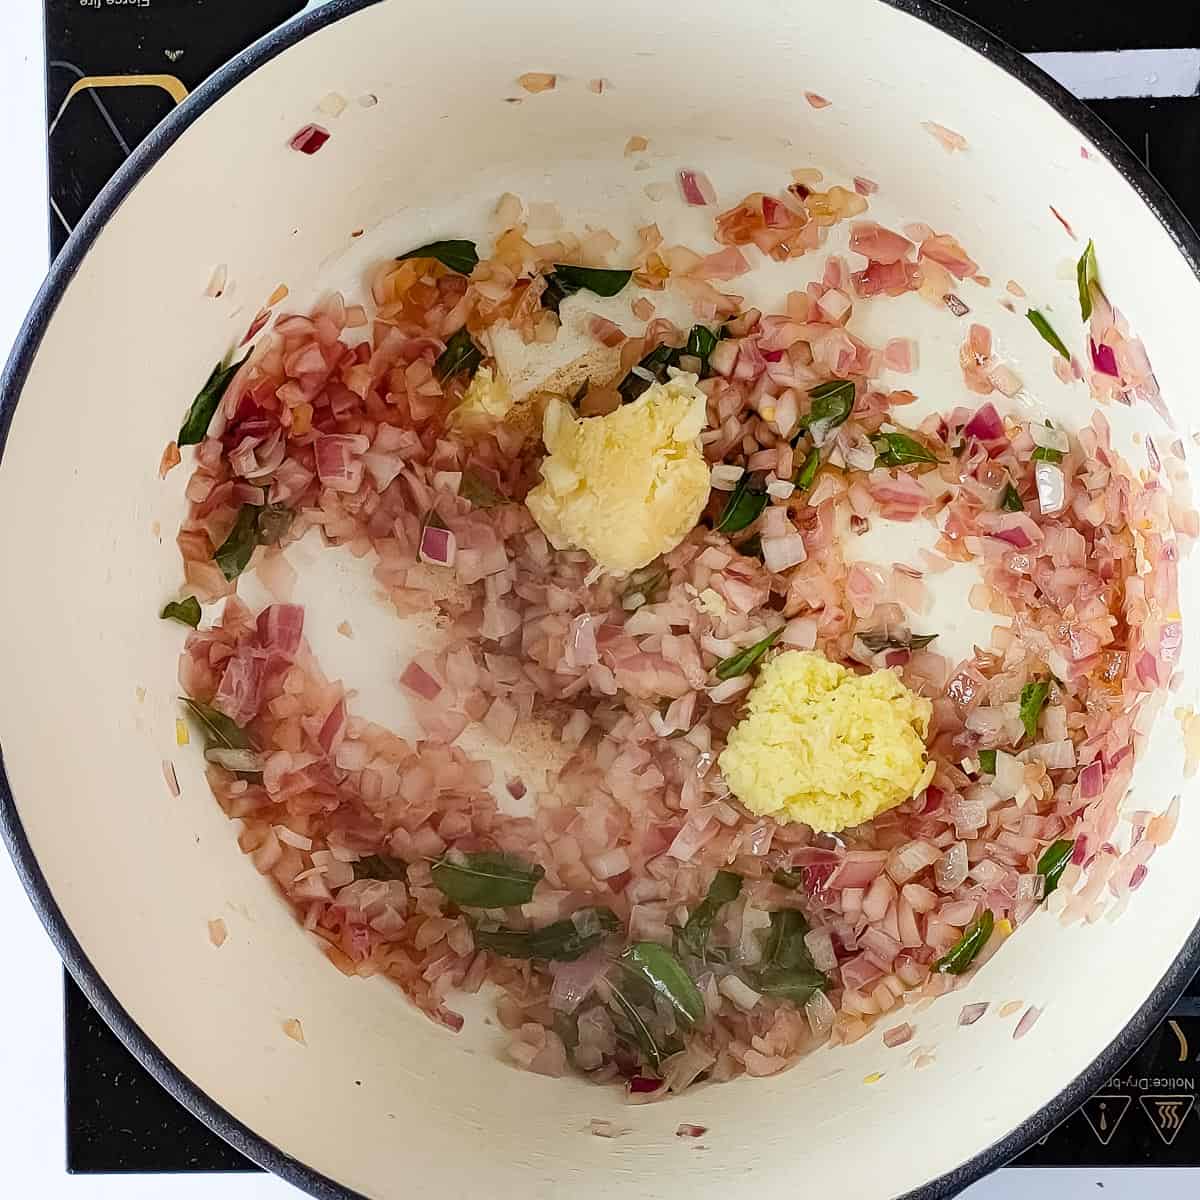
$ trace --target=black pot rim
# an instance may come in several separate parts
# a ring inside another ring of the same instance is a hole
[[[35,909],[67,967],[84,994],[135,1057],[171,1095],[244,1156],[320,1200],[366,1200],[363,1196],[289,1155],[239,1121],[168,1060],[119,1002],[83,951],[55,901],[22,826],[0,752],[0,831]],[[53,264],[18,335],[0,381],[0,458],[19,397],[51,317],[91,245],[122,201],[193,121],[246,76],[310,34],[382,0],[332,0],[323,7],[303,14],[263,38],[214,73],[148,135],[100,193]],[[1075,127],[1108,158],[1162,224],[1193,271],[1200,277],[1200,239],[1168,194],[1114,132],[1089,109],[1011,46],[933,0],[880,0],[932,26],[991,61],[1029,88]],[[1166,1016],[1200,963],[1200,921],[1138,1012],[1086,1069],[1021,1126],[954,1169],[907,1193],[901,1200],[945,1200],[1026,1149],[1068,1117],[1129,1059]]]

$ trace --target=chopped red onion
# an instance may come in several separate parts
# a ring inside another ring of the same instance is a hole
[[[761,540],[763,560],[768,570],[778,573],[805,561],[807,553],[803,537],[798,532],[781,537],[765,537]]]
[[[425,700],[435,700],[442,690],[442,684],[415,661],[410,663],[400,677],[400,683]]]
[[[1086,766],[1080,771],[1078,780],[1080,799],[1091,800],[1097,798],[1103,790],[1103,764],[1098,758]]]
[[[942,856],[941,850],[926,841],[914,840],[897,847],[890,852],[886,868],[888,874],[896,884],[905,884],[928,867],[935,864]]]
[[[685,1137],[698,1138],[704,1135],[708,1131],[706,1126],[697,1125],[685,1123],[681,1123],[676,1130],[676,1137]]]
[[[558,962],[551,964],[550,969],[554,977],[550,1000],[551,1007],[558,1012],[573,1013],[592,992],[601,978],[605,975],[611,964],[609,954],[600,949],[595,949],[572,962]]]
[[[1005,437],[1005,431],[1003,423],[992,402],[987,402],[972,417],[963,428],[963,435],[967,438],[976,438],[982,441],[996,440]]]
[[[422,561],[439,566],[453,566],[457,548],[456,538],[452,531],[427,524],[422,532],[419,554]]]
[[[727,338],[720,340],[709,356],[709,366],[714,373],[726,377],[731,377],[735,369],[739,353],[740,342],[736,339]]]
[[[1024,383],[1011,367],[1004,363],[997,362],[988,367],[985,373],[987,379],[1000,392],[1005,396],[1011,398],[1021,391]]]
[[[836,969],[838,964],[837,956],[830,933],[827,928],[817,928],[809,931],[804,937],[804,941],[814,964],[818,970],[828,973]]]
[[[744,1012],[748,1012],[755,1008],[762,998],[760,993],[751,988],[735,974],[728,974],[721,979],[718,985],[718,991],[738,1008]]]
[[[653,1077],[647,1077],[638,1075],[630,1078],[627,1082],[628,1091],[632,1094],[648,1094],[660,1091],[664,1086],[663,1081]]]
[[[804,1005],[805,1013],[814,1035],[819,1037],[825,1034],[832,1028],[836,1015],[836,1011],[833,1007],[832,1003],[822,990],[816,990]]]
[[[1034,1025],[1042,1013],[1042,1009],[1032,1006],[1025,1011],[1013,1032],[1013,1039],[1018,1040],[1024,1037]]]
[[[1029,758],[1040,761],[1050,770],[1068,769],[1076,765],[1075,745],[1070,739],[1040,743],[1030,748],[1027,752]]]
[[[746,468],[737,465],[720,463],[712,467],[710,474],[710,484],[713,489],[723,491],[733,491],[744,473]]]
[[[1023,763],[1013,755],[997,749],[996,754],[996,769],[992,784],[992,788],[1001,799],[1011,799],[1017,796],[1025,781],[1025,768]]]
[[[1044,898],[1045,876],[1040,874],[1022,874],[1018,876],[1017,883],[1016,900],[1020,902],[1024,901],[1039,902]]]
[[[682,168],[678,173],[678,178],[683,198],[688,205],[695,206],[708,206],[716,204],[716,195],[713,186],[705,173]]]
[[[787,623],[781,636],[782,644],[806,650],[814,649],[816,645],[818,626],[817,618],[811,617],[796,617]]]
[[[307,155],[313,155],[329,140],[330,132],[317,124],[308,124],[300,129],[292,138],[289,143],[290,147]]]
[[[965,881],[969,866],[966,846],[965,842],[959,841],[949,847],[934,868],[936,885],[941,892],[952,892]]]
[[[1042,447],[1054,450],[1064,454],[1068,453],[1070,448],[1069,440],[1065,432],[1050,425],[1037,422],[1029,422],[1029,432],[1036,445]]]
[[[986,1002],[966,1004],[960,1012],[958,1024],[962,1026],[974,1025],[987,1011],[990,1005]]]
[[[1037,487],[1039,505],[1042,515],[1054,515],[1062,511],[1066,502],[1066,483],[1063,471],[1057,464],[1040,461],[1035,464],[1035,476]]]
[[[892,1048],[905,1044],[911,1040],[915,1032],[912,1024],[905,1023],[894,1027],[885,1032],[882,1039],[885,1046]]]
[[[1091,359],[1094,369],[1099,373],[1115,378],[1119,378],[1120,374],[1113,348],[1103,343],[1097,344],[1094,340],[1090,340]]]

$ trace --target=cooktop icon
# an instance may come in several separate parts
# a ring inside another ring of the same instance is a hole
[[[1102,1094],[1094,1095],[1082,1108],[1082,1112],[1093,1132],[1102,1145],[1107,1146],[1113,1138],[1131,1103],[1131,1097],[1119,1094]]]
[[[1164,1143],[1169,1146],[1174,1142],[1194,1106],[1195,1096],[1191,1094],[1179,1094],[1175,1095],[1147,1095],[1139,1097],[1140,1103]]]

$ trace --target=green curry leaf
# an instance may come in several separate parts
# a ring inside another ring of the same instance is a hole
[[[723,907],[738,897],[742,886],[742,877],[730,871],[720,870],[716,874],[704,899],[692,910],[683,928],[678,931],[677,943],[687,952],[701,959],[705,958],[712,928]]]
[[[461,862],[442,857],[432,865],[433,884],[453,902],[466,907],[499,908],[522,905],[530,901],[537,883],[544,875],[543,867],[529,866],[514,856],[498,852],[479,852],[465,855]]]
[[[1019,704],[1019,714],[1027,735],[1031,739],[1036,738],[1040,715],[1048,700],[1050,685],[1049,679],[1026,683],[1021,689]]]
[[[782,626],[759,641],[736,654],[719,662],[715,668],[715,673],[720,680],[727,680],[747,673],[777,641],[783,632]]]
[[[1044,877],[1043,899],[1051,894],[1056,888],[1066,867],[1071,861],[1075,846],[1075,840],[1060,839],[1051,844],[1042,854],[1037,862],[1036,873]]]
[[[1010,481],[1006,486],[1001,499],[1001,507],[1003,511],[1016,512],[1024,511],[1024,505],[1018,490]]]
[[[936,463],[941,462],[925,445],[908,435],[897,431],[876,434],[870,439],[877,455],[877,461],[881,466],[896,467],[921,463]]]
[[[815,480],[820,464],[820,454],[818,448],[813,446],[808,452],[801,466],[794,475],[793,484],[797,490],[806,490],[810,488]]]
[[[402,860],[382,855],[372,855],[361,858],[352,864],[355,880],[366,879],[384,881],[406,881],[408,864]]]
[[[473,371],[482,362],[482,353],[474,342],[465,326],[449,338],[445,348],[434,364],[434,373],[439,382],[444,382],[463,372]]]
[[[214,561],[221,570],[225,580],[232,581],[246,569],[255,548],[259,545],[258,522],[259,506],[244,503],[239,511],[233,527],[214,555]]]
[[[217,408],[234,376],[246,360],[244,356],[241,361],[233,362],[224,361],[216,364],[206,382],[193,401],[177,435],[176,442],[179,447],[201,443],[205,437]]]
[[[946,954],[936,961],[934,968],[937,973],[963,974],[969,967],[990,938],[994,928],[994,917],[991,909],[985,908],[981,914],[968,925],[959,939]]]
[[[504,957],[548,961],[573,961],[597,946],[607,937],[621,928],[621,923],[609,908],[594,907],[579,910],[570,917],[535,930],[491,929],[481,927],[474,929],[474,939],[477,947]]]
[[[181,702],[204,737],[206,750],[216,749],[231,750],[257,750],[256,745],[250,735],[227,716],[211,706],[187,697],[180,697]]]
[[[201,606],[195,596],[190,596],[180,601],[170,602],[164,606],[160,614],[160,619],[172,619],[189,626],[193,629],[197,627],[201,618]]]
[[[417,258],[433,258],[440,262],[451,270],[464,275],[470,275],[479,261],[477,249],[474,242],[464,239],[449,239],[431,242],[397,257],[397,262]]]
[[[752,485],[750,472],[744,472],[730,496],[714,528],[716,532],[734,533],[746,528],[758,518],[768,502],[768,495],[763,487]]]
[[[1089,241],[1077,264],[1077,281],[1082,321],[1088,322],[1093,311],[1092,285],[1098,286],[1098,267],[1093,240]]]
[[[1069,351],[1044,315],[1036,309],[1028,309],[1026,316],[1044,340],[1063,357],[1069,361],[1071,356]]]
[[[676,956],[664,946],[654,942],[635,942],[623,952],[618,960],[623,969],[647,983],[659,995],[669,1003],[686,1025],[697,1026],[703,1022],[705,1015],[704,1000],[695,984]]]

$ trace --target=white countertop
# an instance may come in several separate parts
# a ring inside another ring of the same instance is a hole
[[[0,1156],[7,1195],[45,1200],[100,1200],[104,1198],[171,1200],[253,1200],[299,1194],[274,1177],[246,1174],[71,1176],[65,1172],[63,1020],[61,964],[19,885],[7,856],[0,854],[0,910],[5,916],[7,971],[0,997],[0,1022],[7,1033],[0,1045]],[[48,253],[44,119],[44,71],[40,0],[9,0],[0,21],[0,111],[5,112],[5,187],[0,193],[0,259],[5,265],[6,288],[0,295],[0,346],[8,347],[44,272]],[[966,1194],[972,1200],[1081,1200],[1102,1193],[1109,1200],[1133,1200],[1148,1190],[1159,1200],[1184,1200],[1200,1193],[1200,1170],[1159,1170],[1106,1170],[1047,1168],[1002,1171],[973,1186]]]

